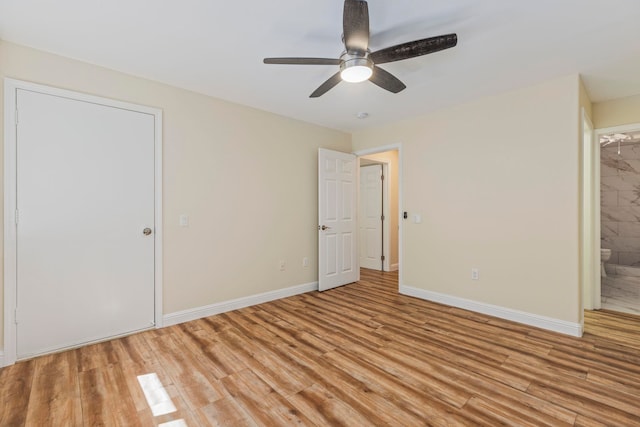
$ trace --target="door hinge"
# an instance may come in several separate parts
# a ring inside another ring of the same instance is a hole
[[[18,308],[16,307],[14,311],[14,323],[17,324],[18,324]]]
[[[381,175],[381,179],[383,182],[385,178],[384,175]]]
[[[384,221],[385,220],[385,216],[383,215],[381,215],[381,221]]]
[[[385,261],[385,257],[383,254],[381,257],[381,261]]]

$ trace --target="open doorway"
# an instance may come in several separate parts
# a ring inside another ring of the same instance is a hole
[[[360,265],[363,268],[385,272],[399,271],[400,265],[400,245],[399,172],[399,149],[388,149],[383,151],[361,154],[359,158],[360,172],[360,186],[358,206],[359,229],[358,242]]]
[[[595,279],[595,299],[593,307],[640,315],[640,223],[638,219],[640,215],[640,123],[596,130],[595,137],[597,147],[595,159],[598,164],[594,169],[594,192],[600,194],[599,203],[596,207],[599,214],[595,215],[596,223],[594,228],[597,232],[595,241],[600,243],[597,263],[599,280]]]

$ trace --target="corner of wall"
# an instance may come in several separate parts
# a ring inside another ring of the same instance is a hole
[[[579,100],[579,107],[583,107],[589,119],[593,121],[592,102],[590,98],[587,90],[585,86],[581,75],[578,75],[579,94],[578,102]]]

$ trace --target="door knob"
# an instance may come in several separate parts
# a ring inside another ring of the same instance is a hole
[[[318,226],[318,229],[323,231],[329,229],[331,229],[331,227],[323,225],[322,226]]]
[[[152,232],[151,228],[145,228],[144,227],[143,234],[147,236],[151,234]]]

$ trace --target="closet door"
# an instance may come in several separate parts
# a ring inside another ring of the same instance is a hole
[[[16,334],[18,359],[24,358],[144,329],[154,325],[154,115],[27,90],[17,89],[18,122],[17,127],[17,287]]]

